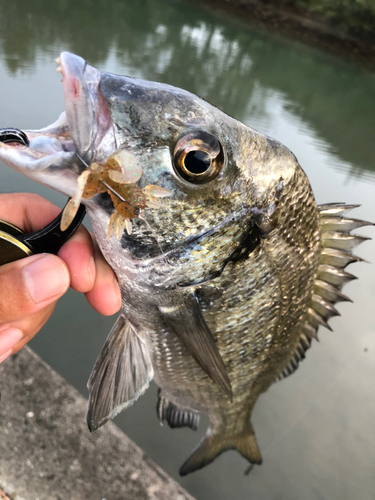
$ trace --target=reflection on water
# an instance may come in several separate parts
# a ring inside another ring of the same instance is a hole
[[[48,56],[59,47],[81,54],[95,66],[105,66],[110,58],[115,69],[122,66],[149,79],[164,81],[200,94],[214,104],[240,119],[252,122],[261,117],[267,121],[266,103],[270,93],[280,95],[284,103],[284,107],[310,125],[329,146],[330,150],[356,174],[358,169],[375,170],[374,154],[371,145],[375,123],[375,77],[347,64],[339,64],[330,57],[323,57],[309,50],[294,50],[282,43],[272,43],[265,37],[233,24],[218,23],[215,18],[181,2],[140,1],[100,0],[95,2],[71,0],[52,2],[40,0],[31,4],[25,0],[10,3],[6,0],[0,0],[0,17],[2,29],[0,33],[1,52],[8,70],[15,75],[33,69],[37,59]]]
[[[60,0],[53,2],[42,0],[9,2],[0,0],[0,111],[0,125],[36,128],[52,122],[63,108],[62,90],[52,62],[62,49],[83,55],[90,63],[101,69],[170,83],[198,94],[237,118],[288,145],[296,155],[309,177],[319,203],[338,201],[363,204],[355,216],[375,221],[373,132],[375,128],[375,77],[354,66],[293,43],[270,37],[227,20],[219,19],[182,1],[164,0]],[[253,421],[265,463],[248,477],[241,476],[247,465],[235,452],[226,453],[211,466],[180,481],[198,498],[237,499],[371,499],[375,490],[375,441],[373,437],[375,361],[375,324],[373,312],[375,267],[357,263],[354,269],[361,281],[348,285],[346,292],[356,303],[339,305],[344,319],[336,318],[331,322],[336,333],[320,332],[321,343],[314,345],[296,374],[271,388],[258,402]],[[82,392],[95,358],[114,319],[97,316],[77,294],[72,293],[63,299],[53,318],[33,342],[34,348]],[[156,397],[154,388],[115,421],[171,474],[177,477],[177,470],[203,432],[203,427],[196,435],[187,429],[175,431],[158,425],[154,409]],[[63,198],[1,166],[0,185],[3,191],[28,190],[41,193],[62,205]],[[368,242],[358,252],[364,259],[373,260],[373,246]],[[371,227],[360,232],[371,236]]]

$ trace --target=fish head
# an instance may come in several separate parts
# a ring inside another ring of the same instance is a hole
[[[125,151],[141,165],[138,186],[142,191],[151,185],[151,199],[158,198],[157,187],[168,191],[169,197],[163,204],[145,206],[143,222],[140,217],[133,219],[134,226],[133,235],[124,234],[122,245],[136,256],[157,254],[162,246],[164,253],[181,244],[195,245],[197,251],[206,245],[208,236],[224,234],[228,242],[221,261],[225,260],[251,228],[257,227],[264,235],[272,229],[274,224],[272,219],[283,191],[299,167],[294,155],[284,146],[230,117],[204,100],[189,92],[169,85],[101,72],[86,63],[81,57],[64,51],[57,60],[62,77],[65,111],[56,123],[39,131],[25,131],[29,144],[12,143],[0,144],[0,158],[11,167],[38,181],[70,196],[75,195],[80,174],[93,164],[106,162],[119,151]],[[107,221],[95,229],[99,240],[107,238],[105,225],[114,209],[109,192],[103,192],[83,200],[95,220],[95,213],[106,213]],[[148,227],[157,235],[157,245],[151,243]],[[150,223],[145,228],[144,221]]]
[[[221,210],[225,219],[237,210],[239,214],[256,216],[273,210],[284,186],[291,178],[299,167],[297,160],[285,146],[246,126],[192,93],[169,85],[105,73],[101,73],[99,88],[107,103],[111,117],[116,147],[134,152],[141,160],[143,172],[140,185],[155,184],[171,190],[170,202],[177,211],[187,213],[193,211],[200,214],[200,224],[211,215],[218,222]],[[185,228],[189,234],[193,232],[192,222]],[[179,211],[176,204],[180,205]]]

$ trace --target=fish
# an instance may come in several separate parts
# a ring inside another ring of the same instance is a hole
[[[251,464],[261,464],[262,458],[251,421],[252,410],[259,396],[276,381],[291,375],[305,357],[321,325],[329,329],[328,319],[339,314],[334,304],[350,300],[341,289],[355,277],[344,269],[348,264],[362,260],[353,254],[352,249],[369,238],[350,232],[369,223],[346,215],[357,206],[337,202],[317,206],[308,178],[291,151],[281,143],[250,128],[190,92],[169,85],[99,71],[79,56],[64,51],[57,60],[62,79],[65,109],[56,122],[42,130],[22,131],[28,140],[0,143],[0,159],[13,169],[72,198],[63,219],[67,228],[80,202],[85,204],[101,252],[116,274],[122,295],[122,309],[96,362],[89,379],[88,426],[92,432],[135,402],[146,390],[153,378],[158,386],[157,416],[172,428],[187,427],[197,429],[201,413],[210,421],[205,435],[181,468],[181,476],[206,466],[225,450],[235,449]]]

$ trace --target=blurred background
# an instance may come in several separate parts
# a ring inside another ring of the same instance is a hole
[[[281,141],[293,151],[309,178],[318,203],[339,202],[362,204],[352,216],[375,222],[375,136],[375,74],[352,63],[231,18],[227,15],[181,0],[42,0],[9,2],[0,0],[0,127],[12,126],[23,129],[36,129],[53,122],[63,109],[62,88],[54,60],[63,49],[77,53],[98,69],[172,84],[197,94],[248,125]],[[365,242],[356,253],[371,263],[353,264],[348,270],[360,277],[343,290],[355,301],[337,305],[342,317],[332,319],[333,333],[323,329],[296,373],[271,387],[258,401],[252,419],[265,463],[246,476],[247,462],[235,451],[226,452],[207,468],[183,478],[178,477],[178,469],[204,433],[206,422],[203,418],[199,431],[161,427],[156,416],[156,386],[152,386],[135,405],[116,418],[115,422],[161,466],[198,499],[315,500],[375,499],[375,316],[373,312],[375,292],[374,242]],[[55,315],[31,343],[31,347],[86,397],[86,383],[95,360],[115,319],[101,317],[85,303],[84,297],[71,291],[59,302]],[[41,194],[60,206],[66,202],[64,197],[32,182],[0,163],[0,192],[28,191]],[[360,234],[375,237],[372,227],[359,230]]]

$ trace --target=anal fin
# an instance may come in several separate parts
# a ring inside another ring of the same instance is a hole
[[[162,392],[159,388],[158,397],[157,408],[157,412],[159,419],[162,424],[165,419],[167,421],[168,425],[172,428],[189,427],[193,430],[197,430],[198,428],[200,416],[198,412],[191,410],[179,407],[173,403],[169,401],[162,395]]]
[[[202,313],[199,302],[195,294],[185,294],[171,306],[159,306],[160,313],[167,324],[177,336],[200,366],[215,383],[232,399],[232,391],[231,384],[226,371],[226,368],[221,356],[214,337],[207,324]]]
[[[256,464],[261,465],[262,459],[259,449],[254,431],[250,422],[243,431],[233,435],[211,434],[208,431],[191,455],[180,468],[180,475],[183,476],[202,468],[210,463],[223,452],[230,449],[235,449],[252,464]]]
[[[109,420],[113,418],[120,412],[132,404],[144,393],[153,377],[153,369],[150,355],[147,345],[138,335],[134,327],[124,316],[120,315],[110,333],[94,366],[88,382],[89,398],[87,416],[87,423],[90,431],[94,431]]]

